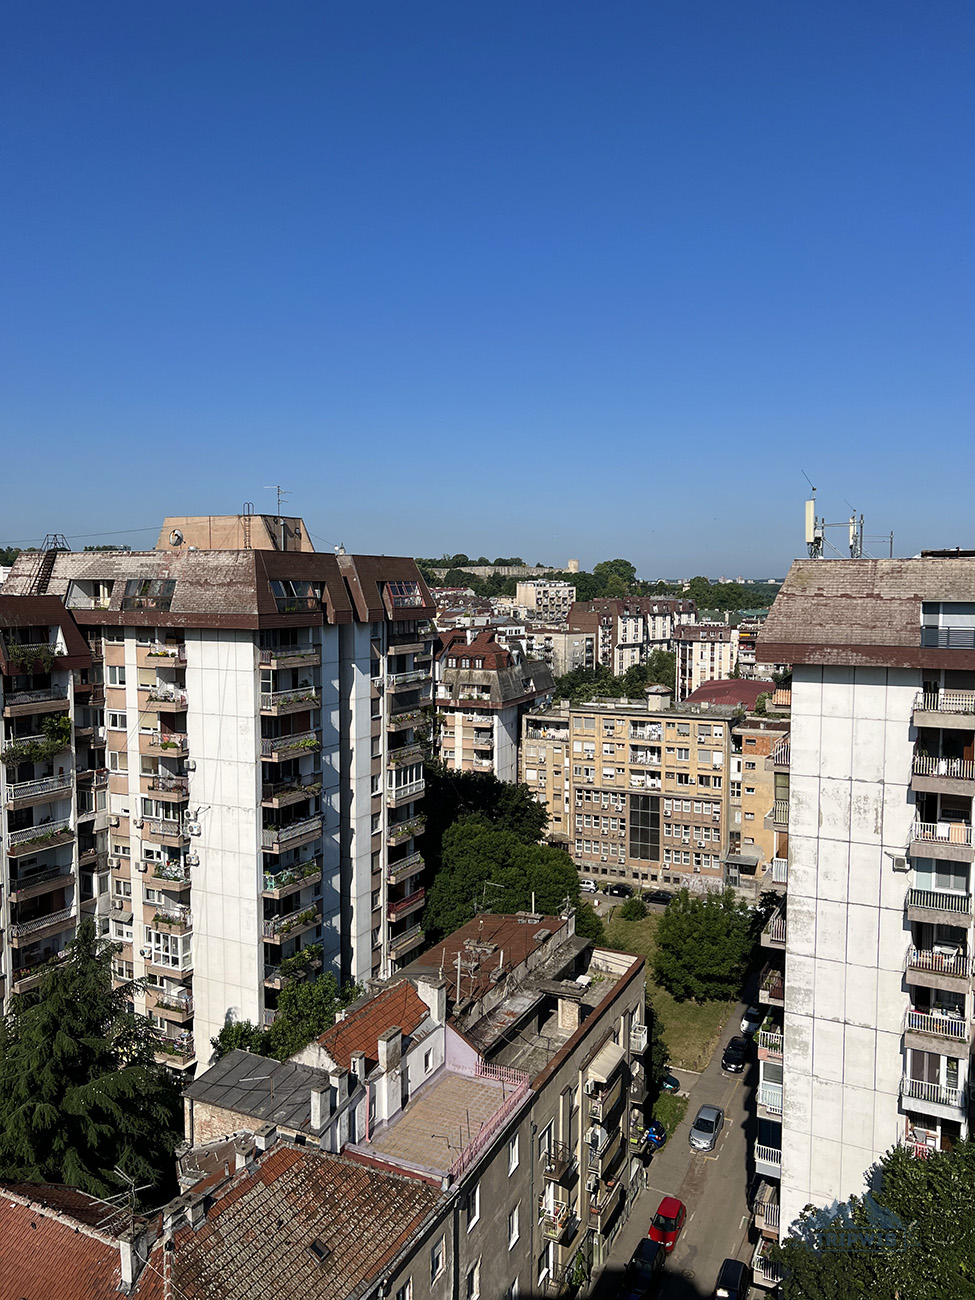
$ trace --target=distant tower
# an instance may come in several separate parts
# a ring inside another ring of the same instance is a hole
[[[580,570],[580,561],[577,559],[569,559],[567,563],[567,567],[566,571],[570,573],[578,573]]]

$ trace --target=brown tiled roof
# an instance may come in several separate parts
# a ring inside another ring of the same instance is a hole
[[[0,1188],[0,1299],[5,1300],[106,1300],[117,1293],[122,1278],[119,1245],[106,1233],[93,1234],[92,1228],[80,1226],[114,1213],[112,1208],[70,1189],[49,1188],[45,1185],[12,1185]],[[49,1201],[51,1195],[57,1201],[59,1192],[70,1192],[62,1213]],[[15,1186],[19,1195],[37,1199],[35,1204],[24,1205],[11,1194]],[[41,1201],[48,1201],[48,1208],[42,1208]]]
[[[402,1177],[317,1151],[278,1146],[251,1168],[234,1175],[197,1228],[181,1227],[174,1235],[174,1249],[171,1254],[173,1295],[188,1300],[345,1300],[382,1273],[441,1200],[441,1191],[418,1179]],[[311,1251],[315,1242],[325,1249],[324,1259]],[[160,1259],[162,1251],[156,1250],[149,1264]]]
[[[759,696],[774,690],[774,684],[768,681],[741,679],[714,679],[704,683],[686,698],[685,705],[705,702],[730,705],[741,704],[750,710],[754,709]]]
[[[363,1051],[370,1067],[378,1062],[377,1040],[388,1029],[398,1025],[404,1035],[412,1034],[427,1016],[428,1008],[409,981],[403,980],[371,999],[357,1009],[349,1011],[345,1019],[338,1022],[319,1038],[319,1043],[336,1063],[346,1069],[350,1069],[352,1053]]]
[[[61,627],[64,637],[66,654],[57,661],[60,668],[88,667],[91,661],[88,644],[71,614],[56,595],[20,596],[0,593],[0,633],[4,628],[25,627]],[[6,664],[0,644],[0,660],[6,670]]]

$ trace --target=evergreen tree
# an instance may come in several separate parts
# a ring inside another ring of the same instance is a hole
[[[690,998],[700,1001],[737,997],[754,950],[762,913],[751,911],[732,889],[701,895],[691,894],[686,888],[679,891],[660,918],[656,932],[655,977],[678,1001]]]
[[[127,1185],[115,1170],[121,1170],[138,1185],[152,1185],[142,1201],[155,1204],[175,1193],[173,1150],[182,1137],[182,1112],[179,1086],[166,1069],[153,1061],[157,1037],[149,1021],[127,1009],[132,987],[113,989],[111,967],[113,945],[97,940],[93,919],[84,918],[66,961],[49,968],[37,990],[14,1000],[12,1011],[0,1025],[0,1177],[9,1180],[62,1182],[96,1196],[109,1196]]]

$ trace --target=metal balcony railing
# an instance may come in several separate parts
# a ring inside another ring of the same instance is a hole
[[[770,756],[774,765],[783,766],[789,766],[791,759],[791,737],[785,737],[777,742],[773,748]]]
[[[74,915],[74,909],[69,907],[33,919],[29,921],[10,925],[10,934],[12,938],[25,937],[52,926],[65,923],[71,920]]]
[[[48,688],[33,690],[15,691],[5,696],[4,705],[12,707],[54,701],[67,701],[67,695],[63,687],[53,686]]]
[[[773,883],[787,884],[788,880],[788,859],[776,858],[772,860],[771,870]]]
[[[776,1148],[756,1143],[754,1148],[755,1160],[762,1163],[779,1167],[781,1166],[782,1153],[780,1148]]]
[[[275,692],[261,692],[260,705],[261,709],[267,709],[294,704],[306,704],[310,708],[317,708],[320,704],[320,692],[315,688],[307,687]]]
[[[928,950],[920,950],[912,946],[908,948],[907,963],[908,969],[935,973],[957,978],[966,978],[971,974],[972,965],[970,956],[959,953],[945,953]]]
[[[71,829],[70,819],[66,818],[51,821],[35,826],[9,832],[6,840],[10,846],[23,844],[37,840],[42,841],[55,836]]]
[[[183,748],[187,742],[187,737],[185,733],[171,732],[151,732],[149,738],[150,747],[174,750]]]
[[[787,924],[786,917],[780,913],[776,913],[769,920],[764,928],[763,933],[768,942],[775,944],[786,944]]]
[[[304,836],[321,834],[323,823],[321,814],[280,827],[262,827],[262,847],[274,847],[291,842]]]
[[[956,1042],[967,1042],[969,1037],[969,1026],[963,1015],[954,1016],[949,1014],[933,1014],[909,1009],[906,1018],[906,1029],[952,1040]]]
[[[760,1030],[758,1038],[760,1048],[764,1048],[774,1055],[781,1056],[783,1051],[783,1036],[780,1032],[774,1031]]]
[[[961,915],[969,915],[971,911],[971,896],[967,894],[957,894],[913,888],[908,891],[906,902],[908,907],[923,909],[957,913]]]
[[[148,702],[169,705],[178,710],[186,709],[188,702],[188,696],[185,690],[158,685],[149,689],[148,694]]]
[[[941,822],[935,823],[916,821],[912,825],[911,838],[915,841],[923,841],[972,846],[972,828],[970,824],[962,822]]]
[[[7,789],[7,799],[10,801],[47,795],[53,796],[60,791],[70,792],[72,781],[71,775],[67,774],[9,785]]]
[[[935,712],[968,715],[975,715],[975,691],[944,690],[930,693],[918,693],[913,705],[916,711]]]
[[[425,781],[421,779],[416,781],[401,785],[387,787],[386,795],[388,803],[395,806],[404,801],[417,797],[423,793],[425,788]]]
[[[956,1087],[950,1087],[937,1083],[903,1077],[901,1083],[901,1096],[914,1100],[954,1108],[962,1107],[965,1103],[964,1091]]]
[[[772,814],[773,822],[778,825],[788,825],[789,817],[789,799],[775,799],[773,805]]]
[[[783,1085],[761,1084],[758,1090],[758,1104],[774,1114],[781,1114],[783,1106]]]
[[[402,899],[388,902],[388,911],[390,918],[395,919],[401,915],[407,914],[423,904],[425,897],[425,889],[422,888]]]
[[[320,653],[320,647],[310,644],[260,648],[260,663],[268,664],[277,659],[289,659],[301,657],[318,657]]]
[[[317,732],[312,730],[273,738],[262,738],[261,745],[261,751],[262,757],[268,757],[276,753],[298,748],[311,750],[316,748],[320,745]]]
[[[970,781],[975,780],[975,761],[958,757],[941,757],[924,754],[914,754],[913,771],[915,775]]]

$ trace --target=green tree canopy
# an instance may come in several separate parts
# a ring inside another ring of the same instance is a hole
[[[751,910],[729,889],[700,895],[691,893],[686,888],[679,891],[660,918],[656,932],[655,977],[677,1000],[694,999],[700,1001],[735,998],[739,995],[744,976],[752,957],[762,914]]]
[[[312,980],[300,980],[287,984],[278,997],[277,1016],[270,1027],[264,1030],[247,1021],[228,1020],[218,1034],[211,1042],[217,1059],[236,1047],[283,1061],[301,1050],[333,1025],[337,1012],[361,995],[361,987],[351,983],[340,989],[334,974],[327,972]]]
[[[847,1300],[854,1295],[871,1300],[975,1300],[975,1143],[966,1140],[945,1151],[933,1152],[921,1160],[905,1147],[896,1146],[880,1159],[876,1193],[824,1209],[807,1208],[773,1255],[784,1268],[783,1294],[786,1300]],[[822,1250],[822,1232],[838,1224],[870,1231],[878,1225],[905,1225],[894,1249]]]
[[[20,548],[13,546],[7,546],[5,547],[0,547],[0,565],[7,566],[11,566],[16,558],[21,552]]]
[[[132,987],[112,988],[112,945],[97,940],[93,920],[84,917],[66,960],[49,968],[37,990],[15,999],[10,1013],[0,1025],[0,1177],[9,1180],[59,1182],[98,1196],[108,1196],[127,1186],[117,1170],[152,1190],[144,1201],[153,1205],[175,1193],[174,1147],[183,1138],[180,1088],[168,1070],[153,1061],[158,1037],[147,1019],[128,1010]]]
[[[636,579],[636,568],[630,561],[620,558],[599,562],[593,567],[592,574],[594,578],[603,583],[605,588],[613,577],[617,578],[623,589],[619,592],[606,592],[611,595],[619,594],[624,596],[628,594]]]

